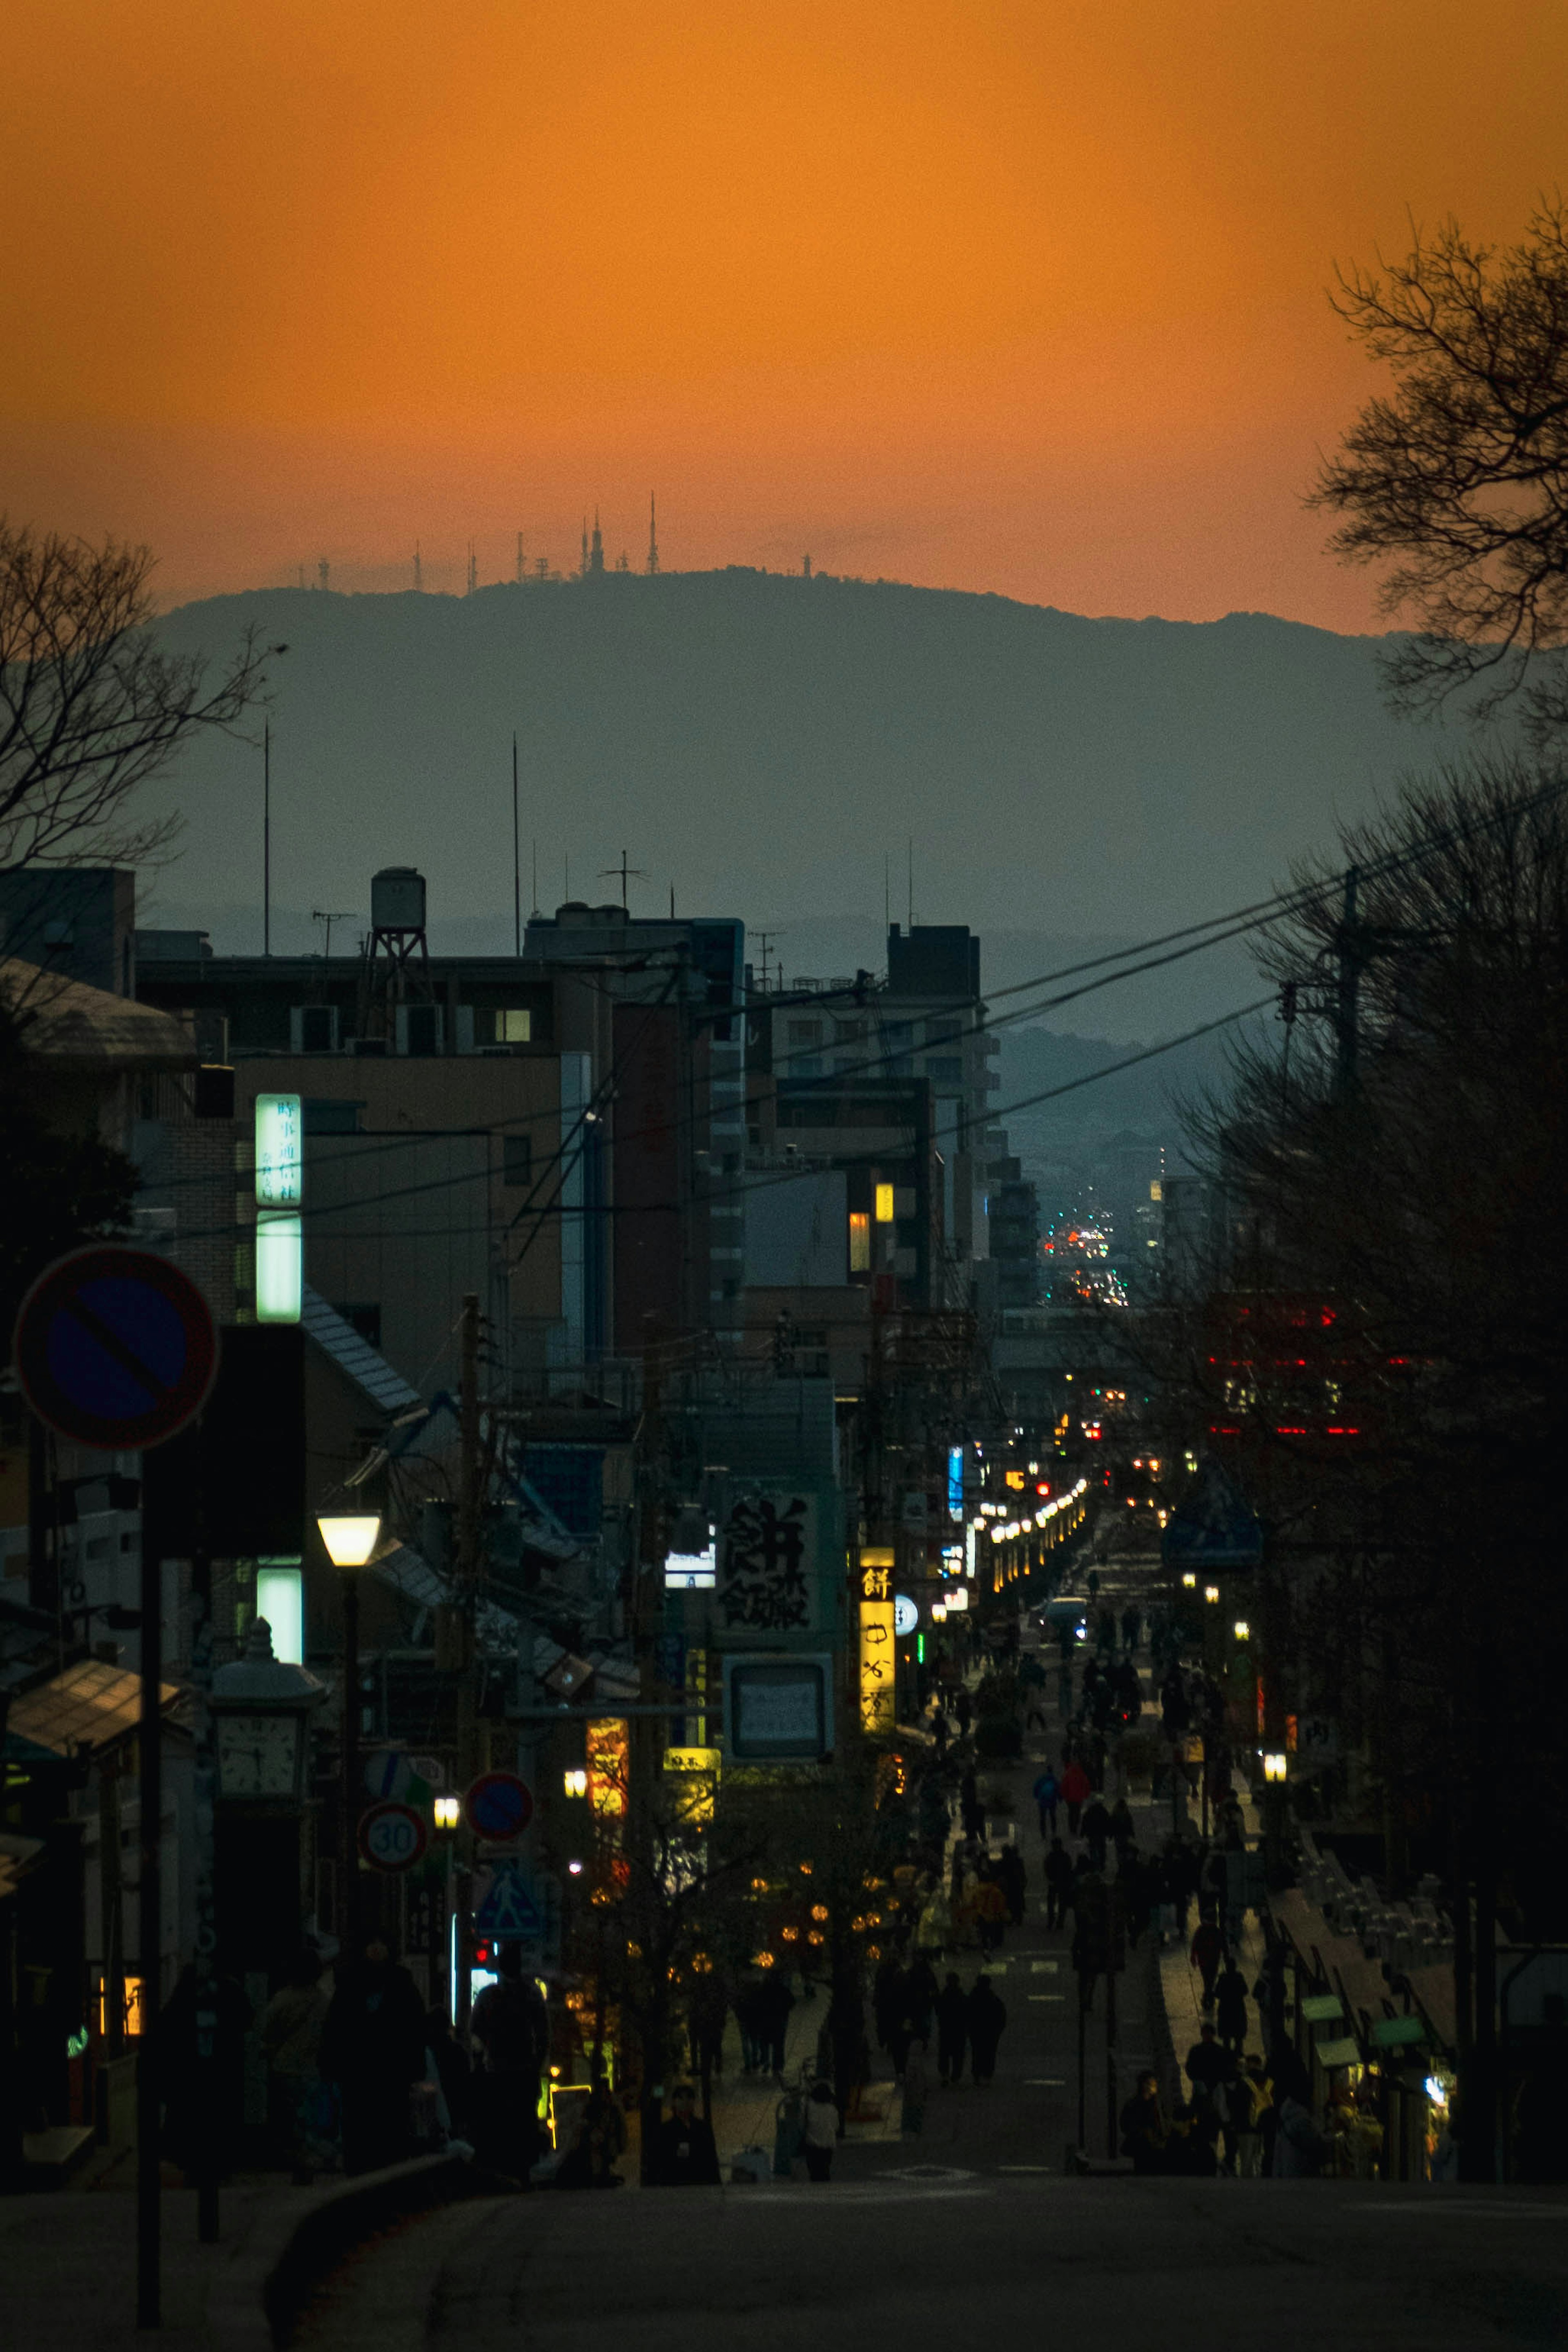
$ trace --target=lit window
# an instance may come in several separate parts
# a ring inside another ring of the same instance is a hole
[[[497,1012],[495,1017],[495,1034],[497,1044],[527,1044],[531,1040],[531,1013],[530,1009],[503,1009]]]
[[[878,1223],[891,1223],[894,1219],[894,1186],[890,1183],[879,1182],[875,1188],[875,1216]]]
[[[871,1254],[870,1220],[865,1212],[851,1212],[849,1215],[849,1272],[854,1273],[870,1272]]]

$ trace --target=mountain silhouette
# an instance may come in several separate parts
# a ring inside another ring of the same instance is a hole
[[[313,908],[365,919],[372,871],[411,863],[428,877],[433,946],[509,948],[512,901],[511,737],[519,735],[522,903],[528,910],[536,844],[540,904],[619,898],[608,870],[627,852],[633,912],[702,912],[742,915],[790,975],[880,963],[885,912],[907,919],[911,891],[918,920],[969,922],[988,942],[984,982],[994,988],[1102,944],[1165,930],[1262,897],[1400,776],[1457,749],[1452,731],[1396,720],[1381,699],[1376,657],[1383,643],[1247,613],[1205,624],[1086,618],[990,595],[736,570],[495,586],[461,597],[268,589],[181,606],[160,625],[173,649],[219,654],[247,629],[290,648],[274,666],[271,704],[275,946],[308,945]],[[158,793],[185,813],[182,854],[162,876],[144,920],[206,923],[225,950],[259,946],[262,774],[258,741],[201,744]],[[1249,992],[1244,958],[1234,949],[1100,997],[1062,1024],[1109,1036],[1163,1034]]]

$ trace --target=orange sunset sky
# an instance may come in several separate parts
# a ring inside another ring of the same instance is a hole
[[[799,564],[1006,593],[1083,611],[1202,618],[1248,606],[1354,629],[1372,618],[1370,581],[1334,565],[1300,495],[1375,379],[1325,304],[1331,266],[1407,242],[1406,212],[1508,240],[1563,174],[1568,10],[1514,0],[83,0],[11,14],[0,102],[5,217],[0,500],[16,519],[153,542],[163,600],[283,581],[329,557],[334,587],[406,586],[416,537],[429,585],[458,587],[471,538],[482,581],[510,573],[519,528],[530,554],[571,562],[584,506],[602,509],[609,552],[643,556],[648,489],[658,488],[666,567]]]

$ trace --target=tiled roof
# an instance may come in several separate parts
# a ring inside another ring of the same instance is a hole
[[[131,998],[119,996],[13,957],[0,960],[0,997],[17,1024],[24,1052],[44,1063],[195,1071],[200,1062],[192,1034],[174,1016]]]
[[[392,1416],[421,1403],[418,1393],[359,1332],[313,1289],[305,1286],[300,1319],[309,1335],[370,1401]]]
[[[8,1738],[50,1755],[65,1758],[76,1746],[100,1747],[134,1731],[141,1719],[139,1675],[98,1660],[82,1661],[11,1700],[7,1723]],[[169,1707],[179,1696],[176,1685],[162,1685],[163,1705]]]

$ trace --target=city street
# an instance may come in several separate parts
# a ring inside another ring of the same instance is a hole
[[[981,1785],[1012,1801],[990,1818],[994,1847],[1016,1827],[1030,1867],[1027,1914],[988,1969],[1009,2010],[994,2085],[931,2086],[919,2135],[850,2134],[826,2188],[784,2181],[711,2189],[482,2200],[412,2226],[337,2275],[304,2323],[305,2346],[452,2352],[520,2342],[531,2352],[588,2352],[607,2326],[632,2326],[643,2352],[684,2352],[721,2321],[756,2352],[825,2336],[868,2352],[937,2352],[982,2330],[1019,2328],[1108,2345],[1322,2347],[1461,2352],[1499,2345],[1561,2345],[1568,2336],[1568,2204],[1558,2191],[1379,2188],[1363,2183],[1144,2179],[1109,2168],[1104,1990],[1100,1985],[1087,2034],[1087,2142],[1097,2178],[1068,2177],[1065,2159],[1077,2140],[1077,2006],[1066,1932],[1046,1928],[1031,1781],[1061,1722],[1052,1666],[1048,1735],[1035,1733],[1016,1767],[982,1770]],[[1146,1937],[1119,1983],[1116,2105],[1166,2040],[1158,1958]],[[1199,2016],[1183,1951],[1165,1952],[1165,1993],[1180,2059]],[[740,2137],[723,2121],[744,2113],[754,2131],[771,2101],[763,2087],[715,2103],[721,2152]],[[1143,1580],[1131,1563],[1104,1579],[1116,1605]],[[1146,1802],[1133,1807],[1144,1843],[1168,1825]],[[970,1984],[980,1956],[965,1952],[949,1960]]]
[[[301,2331],[307,2352],[589,2352],[624,2326],[643,2352],[689,2352],[715,2335],[761,2352],[793,2352],[804,2343],[852,2346],[860,2352],[939,2352],[1017,2328],[1023,2340],[1103,2346],[1270,2347],[1268,2352],[1479,2352],[1495,2346],[1560,2346],[1568,2336],[1568,2208],[1559,2192],[1392,2193],[1357,2185],[1010,2179],[994,2171],[921,2179],[924,2152],[877,2178],[834,2184],[479,2202],[413,2227],[334,2282]]]

